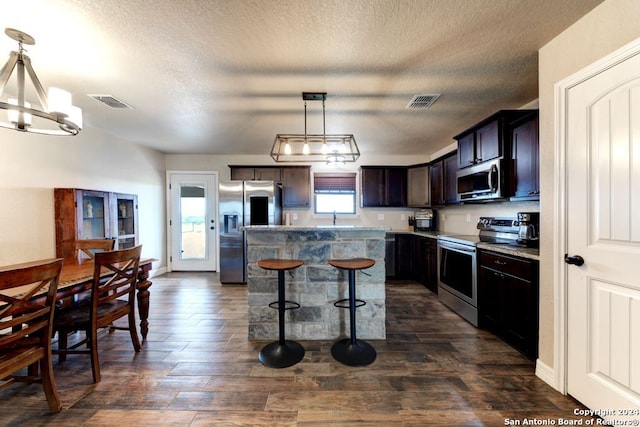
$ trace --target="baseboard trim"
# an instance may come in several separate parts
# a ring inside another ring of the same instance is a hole
[[[158,276],[167,272],[167,268],[165,267],[161,267],[157,269],[155,269],[150,271],[149,276],[151,278]]]
[[[544,363],[538,358],[536,361],[535,375],[559,392],[562,392],[560,387],[556,380],[556,375],[555,370]]]

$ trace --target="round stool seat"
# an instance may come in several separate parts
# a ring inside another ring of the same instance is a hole
[[[376,264],[374,259],[364,258],[352,258],[348,259],[333,259],[329,260],[329,264],[337,268],[347,270],[355,270],[366,269],[371,267]]]
[[[300,260],[271,259],[264,259],[257,262],[258,266],[264,269],[271,270],[288,270],[297,268],[304,264],[304,262]]]

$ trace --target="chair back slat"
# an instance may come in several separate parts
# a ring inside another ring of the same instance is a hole
[[[95,266],[92,292],[99,297],[93,299],[95,306],[111,302],[115,299],[125,296],[132,300],[135,296],[138,269],[141,251],[141,246],[137,246],[132,248],[108,252],[95,253]],[[108,280],[102,280],[102,276],[106,270],[111,274]]]
[[[96,253],[107,251],[112,251],[114,248],[115,240],[111,239],[84,239],[75,241],[75,248],[77,257],[83,256],[94,259]]]

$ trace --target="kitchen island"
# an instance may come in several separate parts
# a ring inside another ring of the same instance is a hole
[[[373,258],[377,263],[372,267],[356,273],[356,297],[365,301],[367,305],[358,308],[356,318],[358,339],[385,339],[385,234],[388,229],[384,227],[348,226],[321,226],[311,227],[289,226],[246,226],[248,274],[247,280],[249,325],[248,332],[249,340],[273,340],[278,338],[278,319],[277,310],[268,307],[269,303],[277,300],[277,275],[275,271],[264,270],[257,265],[258,260],[272,258],[304,260],[304,265],[285,274],[286,288],[286,299],[300,304],[301,308],[286,311],[286,338],[296,340],[332,340],[349,336],[349,311],[332,305],[336,301],[348,297],[348,274],[329,265],[327,260],[357,257]]]

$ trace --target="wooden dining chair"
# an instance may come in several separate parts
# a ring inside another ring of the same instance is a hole
[[[81,240],[76,240],[75,245],[76,257],[83,256],[93,259],[96,252],[111,251],[114,249],[115,239],[83,239]]]
[[[62,263],[62,259],[26,263],[9,270],[0,270],[0,391],[16,381],[42,383],[50,413],[58,413],[62,407],[56,386],[52,368],[51,335],[55,300]],[[26,375],[20,371],[28,367]]]
[[[102,328],[129,330],[134,349],[137,353],[142,348],[137,333],[135,317],[136,285],[141,249],[141,245],[133,248],[95,253],[95,265],[90,298],[84,303],[80,303],[57,311],[54,320],[54,327],[58,332],[58,349],[52,352],[58,354],[60,363],[65,360],[67,354],[89,354],[91,358],[92,373],[94,384],[101,380],[99,364],[97,332]],[[68,334],[73,331],[85,331],[84,339],[68,347]],[[128,316],[128,327],[115,326],[114,322],[124,316]],[[87,348],[79,348],[85,344]]]

